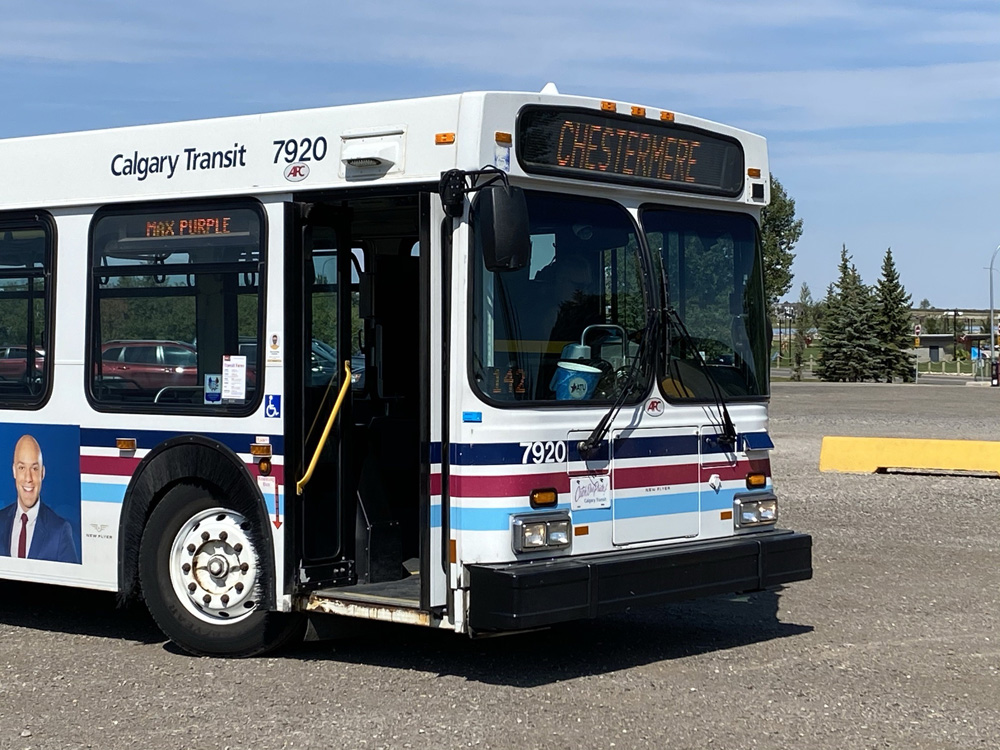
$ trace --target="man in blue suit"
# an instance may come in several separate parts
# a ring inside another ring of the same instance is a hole
[[[59,562],[80,563],[80,557],[74,543],[72,525],[41,502],[40,497],[45,471],[41,450],[36,440],[31,435],[24,435],[17,442],[14,453],[13,470],[18,501],[0,509],[0,555]]]

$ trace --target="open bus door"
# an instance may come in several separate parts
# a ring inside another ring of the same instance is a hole
[[[297,571],[296,588],[310,592],[308,608],[349,614],[374,601],[415,622],[429,623],[443,616],[448,602],[448,543],[445,481],[447,442],[442,425],[447,423],[450,252],[451,220],[446,218],[436,192],[404,192],[382,196],[367,195],[334,203],[290,204],[286,312],[288,414],[286,452],[294,479],[301,479],[314,455],[318,456],[311,479],[290,505],[289,568]],[[317,454],[318,441],[343,383],[345,358],[361,371],[348,388],[326,445]],[[316,349],[334,350],[336,361],[327,373]]]
[[[345,438],[343,425],[351,425],[352,398],[348,387],[338,413],[324,443],[323,434],[345,378],[344,359],[350,355],[351,321],[351,252],[341,253],[337,250],[351,247],[349,209],[323,204],[300,204],[288,204],[286,218],[288,230],[286,264],[287,280],[285,310],[287,416],[286,431],[290,463],[286,491],[290,500],[288,518],[290,524],[287,569],[296,571],[297,584],[310,588],[323,585],[349,583],[355,575],[350,550],[344,548],[345,530],[353,527],[354,509],[347,484],[350,474],[341,468],[351,466],[350,440]],[[312,464],[313,470],[305,486],[296,486]]]

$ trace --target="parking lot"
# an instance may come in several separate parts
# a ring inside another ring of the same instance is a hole
[[[164,642],[143,609],[117,610],[112,595],[10,583],[0,585],[0,748],[68,748],[663,748],[990,748],[1000,746],[1000,638],[997,588],[1000,479],[967,476],[820,474],[818,463],[822,435],[1000,439],[1000,388],[775,383],[771,427],[776,446],[772,466],[784,525],[814,535],[814,579],[771,592],[661,607],[522,635],[473,642],[455,634],[365,623],[358,635],[338,641],[307,644],[277,656],[240,661],[188,657]]]

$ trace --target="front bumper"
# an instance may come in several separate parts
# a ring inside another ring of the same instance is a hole
[[[726,539],[546,560],[547,561],[470,565],[469,626],[475,631],[496,631],[528,629],[576,619],[590,618],[637,607],[727,593],[753,591],[812,577],[811,536],[790,531],[776,530]]]

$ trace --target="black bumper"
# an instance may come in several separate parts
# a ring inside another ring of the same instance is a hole
[[[637,607],[727,593],[753,591],[812,577],[810,535],[777,530],[756,535],[670,546],[563,558],[555,560],[479,565],[470,566],[470,597],[469,626],[476,631],[496,631],[528,629],[576,619],[590,618]]]

